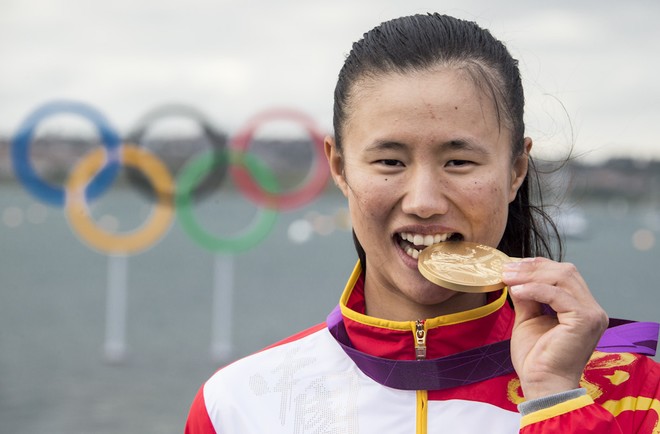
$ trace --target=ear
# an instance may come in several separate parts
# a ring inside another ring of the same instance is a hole
[[[511,203],[515,198],[517,193],[528,173],[529,157],[532,146],[532,138],[526,137],[523,144],[523,151],[514,161],[512,167],[512,179],[509,200]]]
[[[347,196],[348,188],[344,174],[344,161],[340,151],[337,148],[334,137],[326,136],[324,140],[324,147],[326,158],[327,158],[331,174],[334,182],[346,197]]]

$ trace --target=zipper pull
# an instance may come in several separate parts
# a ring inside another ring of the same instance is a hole
[[[415,350],[416,360],[422,360],[426,359],[426,332],[424,328],[424,320],[417,320],[415,323],[416,328],[415,335]]]

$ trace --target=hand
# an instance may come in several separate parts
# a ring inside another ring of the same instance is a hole
[[[514,367],[520,379],[524,395],[528,400],[577,388],[584,368],[608,323],[607,315],[591,294],[586,283],[573,264],[556,262],[545,258],[526,258],[521,261],[505,264],[503,280],[509,287],[516,314],[511,341],[511,354]],[[557,313],[556,317],[543,312],[543,304],[547,304]]]

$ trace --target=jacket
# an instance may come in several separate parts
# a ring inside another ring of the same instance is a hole
[[[512,372],[464,385],[437,390],[405,390],[384,385],[364,372],[339,344],[324,322],[227,366],[216,372],[200,389],[192,404],[185,429],[185,434],[233,434],[268,433],[415,434],[438,433],[467,434],[499,434],[519,432],[523,434],[564,433],[660,434],[660,365],[646,356],[629,353],[594,353],[584,372],[581,384],[587,394],[521,417],[517,406],[524,401],[518,377]],[[487,305],[469,311],[413,322],[387,321],[365,315],[363,274],[358,263],[340,299],[342,322],[351,344],[357,351],[383,359],[406,361],[422,358],[431,360],[510,339],[515,314],[508,303],[506,289],[490,295]]]

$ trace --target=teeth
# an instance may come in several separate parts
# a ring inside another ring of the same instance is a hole
[[[446,233],[444,234],[426,235],[403,232],[399,234],[402,239],[416,246],[422,246],[427,247],[434,244],[446,241],[452,234]],[[412,246],[401,246],[404,247],[407,254],[415,259],[417,259],[421,250],[418,250]]]
[[[407,254],[417,260],[420,252],[417,250],[411,247],[406,248],[406,252]]]
[[[443,242],[447,240],[451,234],[448,233],[444,234],[427,235],[417,234],[403,232],[399,234],[402,239],[411,243],[418,246],[429,246],[436,243]]]

